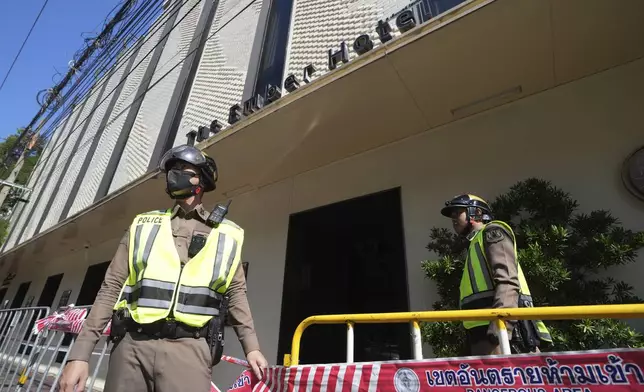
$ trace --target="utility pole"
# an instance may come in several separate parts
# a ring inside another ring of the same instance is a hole
[[[22,168],[24,163],[25,157],[27,150],[25,149],[22,153],[16,164],[14,168],[7,178],[1,182],[2,186],[0,189],[0,206],[2,206],[11,189],[13,188],[14,182],[18,174]]]
[[[0,181],[0,208],[3,204],[11,189],[12,188],[16,188],[24,190],[31,191],[27,188],[22,186],[14,183],[24,164],[27,153],[31,150],[35,144],[37,140],[38,136],[34,134],[28,145],[24,148],[15,166],[12,171],[6,179]],[[26,130],[23,132],[27,132]]]

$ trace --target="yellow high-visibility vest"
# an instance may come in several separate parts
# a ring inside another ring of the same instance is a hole
[[[244,231],[232,222],[225,220],[211,231],[203,248],[182,267],[174,242],[171,227],[172,210],[147,212],[136,216],[130,228],[129,243],[129,274],[114,309],[127,307],[133,319],[140,324],[147,324],[166,318],[171,314],[175,320],[194,327],[202,327],[219,313],[219,306],[239,265],[244,236]]]
[[[518,263],[515,235],[511,227],[503,221],[492,221],[487,224],[471,238],[467,258],[460,285],[460,309],[477,309],[492,308],[495,292],[495,286],[490,266],[485,253],[483,235],[485,230],[489,224],[496,224],[501,226],[510,234],[514,247],[514,254],[518,269],[518,275],[520,286],[520,300],[527,301],[531,304],[532,300],[530,291],[521,267]],[[535,321],[540,339],[548,342],[552,341],[549,331],[543,322],[539,320]],[[490,321],[466,321],[462,323],[467,330],[479,326],[488,326]]]

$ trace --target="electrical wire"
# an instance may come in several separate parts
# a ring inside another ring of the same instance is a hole
[[[142,98],[149,91],[157,85],[175,69],[197,50],[197,47],[187,53],[181,60],[161,76],[140,95],[134,99],[135,101]],[[246,5],[230,19],[211,34],[205,39],[204,43],[211,39],[231,22],[241,15],[246,10],[253,4],[257,1],[256,0],[252,0]],[[96,135],[91,137],[73,153],[68,156],[66,160],[72,159],[78,152],[82,151],[84,146],[96,137]],[[121,115],[133,105],[133,103],[122,110],[106,127],[110,126],[116,118]],[[54,146],[50,152],[49,150],[49,157],[58,148],[62,147],[62,143],[57,146]],[[36,171],[36,170],[43,162],[39,160],[32,171],[32,176]],[[51,174],[65,163],[61,163],[50,169]],[[69,131],[72,132],[78,131],[79,127],[74,128],[76,129]],[[127,78],[122,78],[121,82],[122,82]],[[173,28],[173,29],[180,24],[178,23]],[[68,134],[66,139],[72,135]],[[36,206],[32,206],[32,208],[36,208]],[[86,121],[87,117],[83,120]],[[163,38],[159,39],[163,41]],[[76,174],[80,176],[80,173]]]
[[[96,75],[101,73],[103,71],[101,70],[98,71],[90,70],[88,71],[88,75],[94,74]],[[109,62],[103,66],[104,69],[110,66]],[[39,135],[39,137],[41,137],[45,139],[47,138],[46,135]],[[89,82],[89,86],[91,89],[91,84],[94,82],[91,80]],[[74,88],[77,88],[79,86],[74,86]],[[79,96],[83,94],[79,93]],[[47,120],[43,121],[45,122],[49,121]],[[47,116],[50,117],[51,117],[51,115]],[[76,101],[76,100],[77,99],[73,100]],[[79,97],[74,97],[77,98]]]
[[[156,47],[160,45],[164,40],[174,29],[178,27],[185,18],[200,4],[201,0],[199,0],[191,9],[187,11],[185,15],[178,21],[177,20],[170,30],[163,36],[159,40],[149,52],[139,62],[127,75],[123,76],[121,82],[109,93],[107,95],[91,112],[73,131],[77,131],[83,124],[82,123],[89,118],[94,111],[110,96],[112,92],[117,89],[120,84],[124,82],[127,78],[145,59],[148,56],[154,51]],[[40,159],[34,167],[31,175],[29,181],[31,181],[34,175],[36,175],[38,169],[41,165],[46,163],[49,159]],[[71,133],[57,146],[55,146],[49,149],[47,157],[51,157],[54,152],[63,145],[71,135]],[[137,44],[139,47],[143,45],[148,41],[154,37],[156,33],[159,29],[157,29],[153,32],[149,32],[146,40]],[[159,23],[160,28],[164,26],[172,15],[168,13],[166,20]],[[178,12],[183,5],[187,4],[189,0],[177,7],[176,8],[175,13]],[[71,154],[66,159],[70,159],[76,154]],[[166,73],[159,81],[163,79],[167,75]],[[68,161],[64,161],[60,164],[64,164]],[[53,169],[54,170],[59,167],[61,166],[59,165]],[[164,18],[160,18],[161,21]],[[97,91],[96,87],[94,90]]]
[[[125,17],[131,5],[134,0],[128,0],[119,10],[115,16],[101,32],[91,45],[85,49],[79,59],[73,62],[70,62],[70,69],[59,84],[53,87],[53,92],[52,96],[56,97],[67,85],[71,81],[78,71],[82,69],[86,61],[90,59],[92,55],[97,49],[99,47],[98,43],[106,36],[110,34],[112,29]],[[51,103],[51,99],[45,102],[45,103],[27,126],[26,129],[31,129],[33,125],[37,122],[40,117],[48,108]]]
[[[142,26],[135,26],[130,31],[122,30],[121,35],[125,36],[125,41],[115,41],[114,45],[115,53],[105,61],[99,72],[95,71],[95,67],[83,77],[86,79],[92,74],[102,74],[97,80],[89,80],[84,90],[76,95],[76,97],[70,97],[80,85],[81,81],[77,82],[65,95],[64,100],[72,102],[58,115],[58,118],[49,126],[54,128],[72,111],[74,103],[87,99],[96,92],[96,88],[91,89],[94,86],[99,86],[106,81],[105,71],[111,67],[120,67],[128,61],[129,57],[124,56],[132,53],[133,47],[128,48],[124,53],[122,48],[135,41],[139,38],[135,35],[141,32],[155,15],[150,14],[144,22]],[[48,137],[50,132],[45,132],[40,137]],[[54,113],[51,113],[45,122],[49,122]],[[37,134],[42,127],[36,130]],[[87,93],[89,90],[89,96]]]
[[[59,82],[53,89],[45,90],[38,93],[39,101],[41,97],[46,100],[47,106],[42,106],[37,115],[32,120],[30,124],[18,137],[13,143],[11,147],[7,149],[10,153],[5,155],[2,161],[2,165],[7,168],[23,155],[19,152],[26,150],[29,140],[36,134],[31,130],[31,126],[38,118],[38,117],[46,112],[45,108],[50,108],[52,101],[57,108],[60,105],[61,101],[58,91],[64,88],[71,79],[69,74],[73,72],[70,70],[65,77],[63,81]],[[110,21],[110,28],[113,28],[119,21]],[[130,5],[133,0],[126,0]],[[128,9],[128,7],[122,7],[122,9]],[[121,12],[120,17],[124,16]],[[42,126],[46,121],[41,123]],[[99,36],[103,34],[102,32]]]
[[[85,84],[84,91],[77,94],[78,98],[86,94],[85,93],[91,89],[91,87],[96,81],[90,79],[94,75],[103,74],[106,69],[110,67],[112,62],[118,55],[121,50],[119,47],[123,43],[114,39],[112,43],[104,52],[102,57],[97,60],[103,62],[102,68],[100,63],[95,61],[84,73],[81,80],[76,81],[73,87],[65,93],[67,94],[62,99],[66,101],[74,93],[85,80],[89,80],[89,82]],[[105,57],[108,59],[103,61],[103,57],[113,48],[115,49],[117,55],[110,57]]]
[[[124,83],[127,79],[146,58],[154,52],[154,51],[174,29],[178,27],[180,24],[202,0],[197,0],[190,10],[188,10],[184,16],[178,21],[175,24],[166,34],[159,38],[158,42],[146,54],[127,74],[123,76],[121,80],[98,104],[95,109],[91,110],[88,114],[74,129],[69,131],[68,135],[57,145],[53,147],[52,152],[61,147],[74,133],[80,129],[84,122],[88,120],[99,106],[108,99],[113,92],[117,89],[120,84]],[[115,121],[123,112],[131,107],[134,103],[138,99],[152,88],[149,86],[147,90],[139,97],[135,98],[134,102],[129,105],[112,120]],[[185,58],[178,62],[172,70],[182,63],[192,52],[190,52]],[[169,72],[168,72],[155,82],[154,85],[158,84]],[[154,34],[150,34],[150,38],[154,36]],[[111,125],[111,122],[105,126]],[[154,75],[149,76],[154,78]]]
[[[141,31],[140,27],[139,30],[133,35],[128,34],[125,44],[129,43],[126,41],[132,41],[139,40],[140,37],[135,36],[138,34],[135,34]],[[128,62],[131,55],[128,57],[124,57],[126,56],[122,53],[118,53],[117,56],[120,56],[118,60],[120,60],[121,64],[121,65]],[[132,53],[136,47],[138,47],[146,42],[139,42],[139,45],[128,48],[128,53]],[[107,75],[103,78],[105,84],[106,83],[110,81],[111,81],[111,76]],[[165,24],[165,22],[164,18],[159,18],[156,23],[157,24],[161,24],[161,25]],[[92,91],[92,94],[97,92],[99,90],[98,87],[94,87]],[[148,17],[148,20],[144,23],[146,26],[149,21],[150,17]],[[115,74],[115,70],[111,70],[111,74]],[[52,134],[56,129],[54,129],[48,134]],[[112,94],[108,92],[107,97],[108,97]],[[41,135],[41,137],[50,136],[48,135]],[[100,81],[96,84],[103,84]],[[100,105],[99,103],[96,108],[97,108],[97,110]],[[64,115],[61,115],[61,119],[63,119]],[[47,160],[43,160],[41,163],[45,162]],[[152,28],[154,28],[155,24],[154,25],[153,23]],[[118,85],[117,85],[114,89],[118,88]],[[82,125],[82,121],[79,125],[80,126]],[[117,62],[117,64],[115,67],[119,66]],[[179,8],[181,7],[177,7],[177,11]],[[109,65],[107,63],[106,67]],[[170,9],[167,11],[171,11]],[[56,124],[52,125],[55,126]],[[119,46],[121,45],[120,43]],[[89,97],[84,97],[87,98]]]
[[[65,88],[77,71],[91,55],[95,49],[93,44],[92,48],[88,48],[83,54],[76,64],[67,73],[60,83],[53,87],[53,92],[49,95],[47,100],[37,113],[32,119],[30,123],[25,127],[25,131],[20,134],[13,145],[9,150],[14,151],[15,147],[21,145],[20,149],[24,150],[25,145],[22,140],[26,136],[32,136],[31,128],[46,111],[51,103],[57,98],[59,91]],[[126,0],[126,4],[121,7],[114,18],[112,18],[108,24],[99,35],[95,42],[100,40],[103,36],[107,35],[115,25],[125,16],[131,5],[136,0]],[[6,168],[9,155],[7,155],[3,162]]]
[[[103,31],[108,26],[111,18],[110,17],[118,8],[122,8],[124,1],[128,0],[122,0],[114,6],[107,14],[103,22],[98,24],[91,32],[85,32],[81,33],[81,37],[85,40],[86,47],[78,50],[73,57],[74,61],[77,61],[78,54],[82,51],[87,49],[87,42],[97,38],[100,34],[95,33],[102,24],[103,26]],[[62,73],[60,72],[54,67],[54,70],[57,72],[52,76],[52,80],[55,84],[59,83],[53,80],[55,76],[62,77]],[[134,2],[128,2],[129,6],[124,9],[125,14],[137,0],[134,0]],[[43,90],[39,93],[50,91],[53,89],[47,89]],[[89,38],[85,35],[89,35],[92,34],[95,36],[93,38]],[[119,33],[123,30],[123,26],[119,26]],[[105,36],[110,35],[111,37],[111,31]],[[116,40],[112,39],[112,43]],[[44,103],[38,102],[42,105]],[[121,20],[124,18],[122,16]]]
[[[128,61],[129,57],[126,57],[122,51],[116,53],[112,58],[106,61],[104,67],[98,72],[103,74],[96,83],[92,80],[89,81],[90,86],[88,88],[89,92],[88,94],[79,93],[72,102],[63,112],[51,125],[52,129],[41,133],[40,137],[45,138],[49,137],[56,129],[58,122],[63,120],[74,108],[73,103],[87,99],[92,95],[97,93],[102,84],[107,83],[109,78],[107,74],[103,72],[112,65],[115,67],[119,67]],[[122,29],[127,39],[123,42],[119,42],[117,46],[121,47],[122,46],[139,39],[136,35],[138,33],[147,26],[138,27],[138,31],[134,31],[134,35],[130,35],[131,30]],[[126,52],[131,54],[135,47],[129,47]],[[143,25],[147,25],[153,16],[149,16]],[[95,86],[91,86],[92,82]]]
[[[40,10],[29,31],[22,44],[12,63],[3,80],[0,86],[0,91],[1,91],[7,80],[13,68],[19,57],[29,38],[41,16],[49,0],[45,0],[43,5]]]
[[[91,117],[95,110],[100,109],[101,103],[108,99],[113,95],[112,92],[118,88],[118,84],[109,92],[103,93],[104,97],[103,100],[95,104],[96,105],[88,114],[85,119],[81,121],[78,125],[78,127],[82,127],[86,122]],[[105,76],[110,78],[104,82],[113,82],[112,77],[115,73],[115,71],[110,71],[112,72]],[[46,132],[50,135],[57,131],[63,131],[58,128],[55,128],[50,131]],[[99,85],[92,90],[92,94],[99,92]],[[63,140],[62,143],[66,142],[66,140]],[[104,85],[102,88],[105,89]],[[83,111],[86,112],[86,110]]]
[[[112,27],[118,27],[113,31],[117,32],[116,34],[111,36],[109,40],[105,42],[110,46],[117,49],[111,52],[116,52],[116,59],[119,60],[118,56],[119,56],[125,51],[129,50],[128,44],[139,39],[137,35],[139,33],[144,29],[149,26],[151,20],[152,20],[157,16],[152,14],[149,7],[148,10],[144,12],[140,19],[136,21],[137,14],[128,23],[124,23],[118,26],[118,23],[112,25]],[[94,80],[90,80],[90,84],[101,79],[106,69],[110,68],[115,63],[114,59],[108,59],[100,69],[96,69],[100,64],[97,60],[101,60],[105,57],[104,54],[109,53],[111,49],[107,48],[103,45],[98,51],[103,51],[103,56],[88,57],[88,66],[90,62],[95,67],[91,68],[88,68],[85,73],[85,78],[88,75],[92,75],[96,76]],[[71,90],[69,95],[80,86],[80,81],[76,80]],[[131,0],[127,0],[129,4],[133,4]],[[144,9],[144,7],[140,7],[139,12]],[[48,155],[43,153],[43,158]],[[83,93],[82,92],[78,92],[79,96]],[[150,15],[146,18],[146,14]],[[48,140],[45,136],[44,140]],[[36,172],[32,171],[32,175]],[[28,180],[31,181],[32,177]],[[38,135],[42,137],[44,135]],[[57,71],[59,75],[61,74]]]
[[[122,0],[111,9],[107,14],[102,24],[104,27],[109,24],[109,20],[113,18],[111,15],[114,14],[117,9],[118,8],[123,5],[123,0]],[[86,35],[90,35],[98,29],[101,24],[100,22],[93,30],[92,32],[85,32],[81,33],[81,37],[85,39],[85,43],[94,39],[97,38],[96,36],[88,38]],[[76,52],[72,58],[75,62],[79,54],[83,49],[81,49]],[[130,7],[134,3],[128,3]],[[112,34],[107,34],[110,35]]]
[[[106,124],[106,128],[110,125],[121,115],[131,107],[138,99],[142,99],[149,91],[157,85],[189,57],[197,48],[187,53],[180,61],[159,77],[159,79],[152,84],[138,96],[134,98],[133,102],[127,106],[112,119],[112,121]],[[234,15],[235,16],[226,22],[210,35],[206,38],[205,42],[209,41],[213,37],[248,8],[258,0],[252,0]],[[52,148],[52,152],[61,147],[72,134],[80,128],[78,124],[66,137],[62,142]],[[66,159],[68,160],[81,151],[84,146],[94,139],[96,135],[92,136],[83,145],[79,145],[75,152],[74,152]],[[64,162],[57,165],[50,170],[52,172],[66,163]],[[88,120],[86,119],[92,115],[90,113],[83,121]],[[38,166],[38,162],[34,167],[34,169]],[[202,0],[198,0],[199,3]]]
[[[139,47],[152,38],[152,31],[156,24],[160,26],[164,24],[163,18],[159,18],[150,28],[147,39],[145,41],[138,44],[127,49],[127,54],[131,54]],[[129,61],[130,57],[124,57],[127,55],[122,53],[118,53],[113,57],[118,57],[117,61],[114,65],[112,71],[113,73]],[[106,74],[102,74],[104,75],[96,82],[94,87],[89,95],[85,95],[81,100],[87,99],[98,91],[98,87],[102,86],[102,84],[107,82]],[[51,124],[49,131],[44,134],[50,134],[50,131],[54,131],[59,122],[68,115],[71,110],[68,106],[67,110],[61,114],[55,122]],[[103,72],[109,67],[113,59],[109,59],[104,67]],[[132,42],[139,39],[139,37],[130,37]],[[145,23],[149,22],[151,15]],[[154,32],[158,31],[158,27],[155,31]],[[137,33],[141,31],[140,28]],[[181,7],[177,7],[177,9]]]

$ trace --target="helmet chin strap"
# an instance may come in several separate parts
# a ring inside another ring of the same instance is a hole
[[[472,217],[476,215],[474,214],[470,214],[470,210],[476,211],[476,209],[472,207],[468,207],[466,215],[467,215],[467,224],[465,228],[461,234],[464,237],[469,238],[470,235],[473,231]]]
[[[201,185],[197,185],[179,191],[171,192],[166,187],[166,193],[173,199],[178,200],[182,200],[201,194],[203,188]]]
[[[473,230],[473,226],[470,218],[468,214],[467,220],[467,224],[463,230],[459,234],[463,237],[467,238]]]

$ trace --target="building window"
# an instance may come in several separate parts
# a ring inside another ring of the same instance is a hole
[[[438,15],[455,7],[464,2],[466,0],[414,0],[404,9],[411,9],[419,23],[423,23]]]
[[[270,6],[267,24],[264,37],[258,71],[254,89],[255,93],[265,96],[268,85],[272,85],[281,87],[283,78],[291,19],[293,4],[293,0],[272,0]]]
[[[431,11],[434,16],[438,15],[451,9],[464,2],[466,0],[428,0]]]

